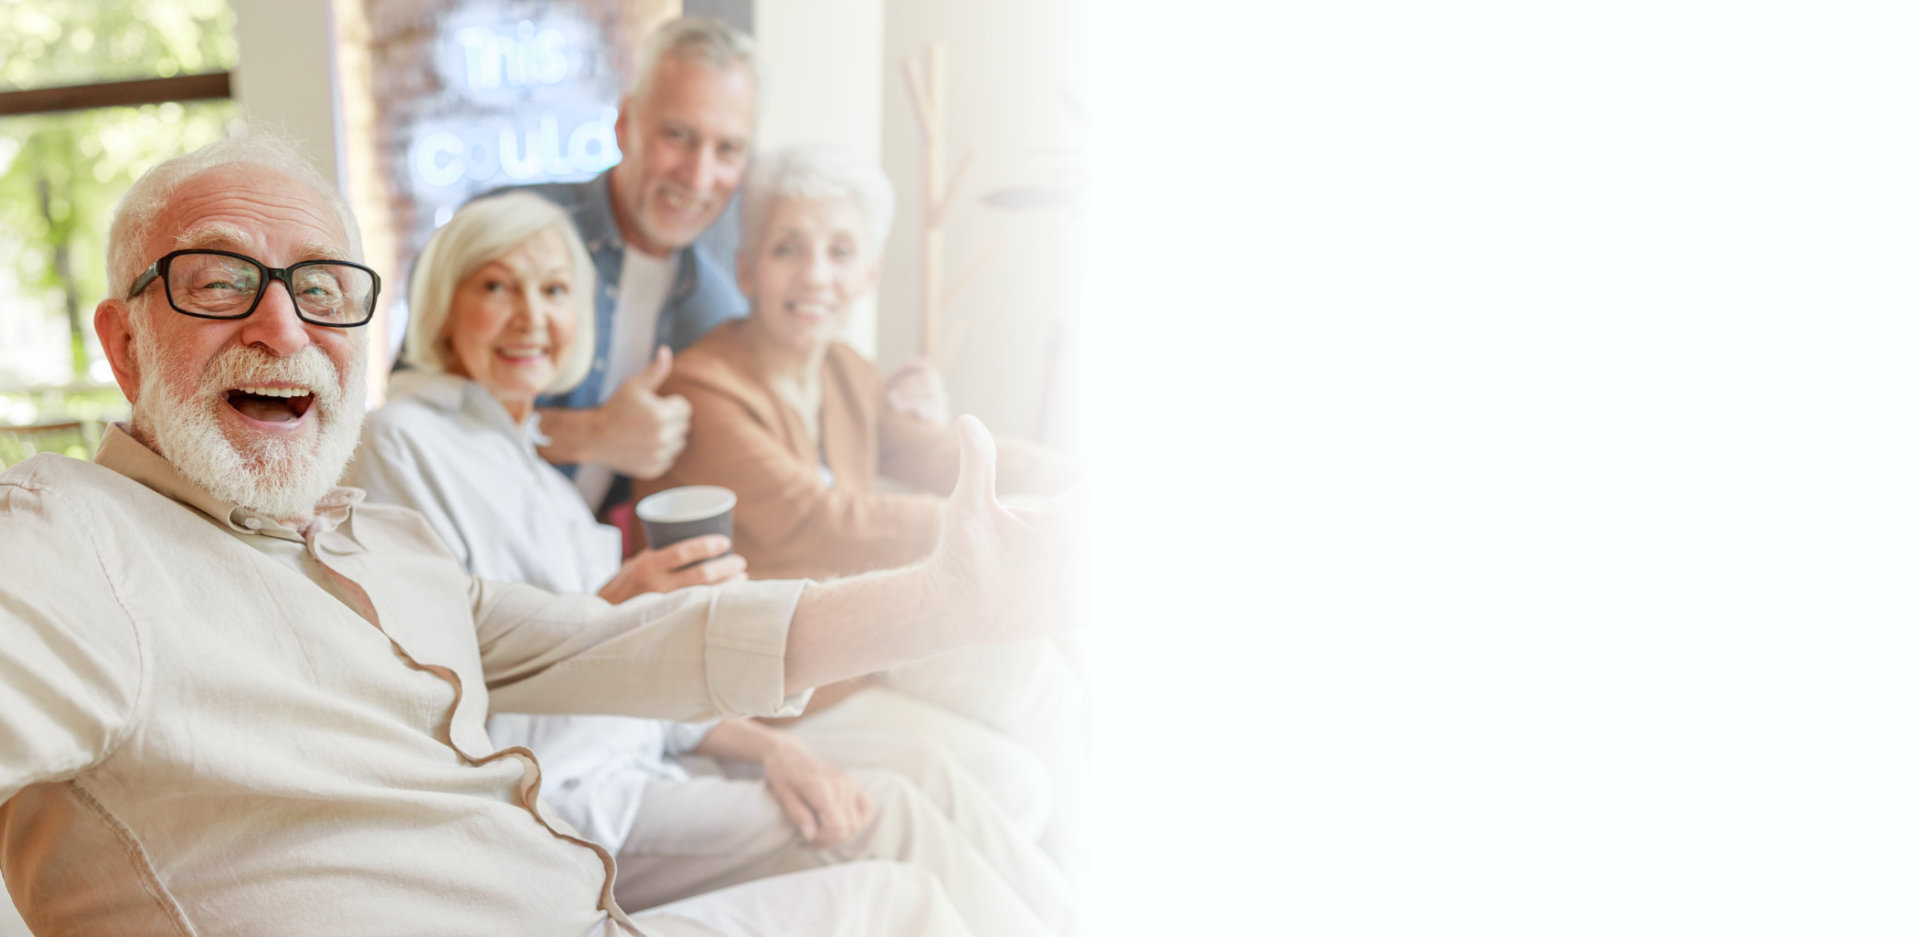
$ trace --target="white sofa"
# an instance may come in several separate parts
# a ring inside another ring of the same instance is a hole
[[[5,896],[4,889],[0,889],[0,937],[31,937],[30,933],[14,907],[10,899]]]

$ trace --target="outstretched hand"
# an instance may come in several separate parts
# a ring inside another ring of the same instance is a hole
[[[814,584],[802,592],[789,628],[783,674],[790,690],[817,687],[967,645],[1016,640],[1065,631],[1079,622],[1075,590],[1080,580],[1078,497],[1073,489],[1035,508],[1009,508],[994,493],[995,446],[979,420],[965,415],[958,421],[961,455],[957,484],[942,510],[942,530],[932,553],[925,561],[895,570],[877,571]]]
[[[991,436],[977,417],[959,417],[960,459],[958,481],[943,509],[941,536],[927,567],[934,584],[935,598],[950,613],[960,643],[981,643],[1010,640],[1064,630],[1075,624],[1075,588],[1079,577],[1078,498],[1071,492],[1036,508],[1013,508],[1000,503],[994,489],[996,448]]]

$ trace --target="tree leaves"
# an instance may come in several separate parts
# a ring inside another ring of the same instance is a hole
[[[0,266],[0,301],[10,314],[67,318],[72,339],[71,370],[63,377],[44,360],[18,361],[17,351],[0,358],[0,383],[84,380],[93,340],[80,315],[105,295],[105,232],[114,203],[141,173],[158,161],[218,139],[239,111],[231,100],[106,108],[0,118]],[[231,69],[237,58],[233,14],[226,0],[41,0],[35,3],[0,2],[0,90],[49,87]]]

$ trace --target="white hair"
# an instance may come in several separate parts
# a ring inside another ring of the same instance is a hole
[[[114,210],[107,241],[108,295],[122,299],[139,273],[156,258],[143,256],[157,218],[181,186],[200,174],[227,165],[243,164],[261,166],[289,174],[310,188],[336,212],[348,240],[348,259],[362,260],[360,231],[350,208],[333,183],[317,172],[286,138],[257,126],[183,155],[163,161],[147,171],[126,191]]]
[[[512,192],[473,200],[462,207],[431,238],[416,262],[409,290],[410,317],[402,355],[409,365],[425,372],[447,373],[456,365],[451,348],[442,336],[458,286],[477,270],[529,240],[551,230],[561,233],[572,262],[571,295],[577,319],[574,339],[546,393],[566,392],[584,379],[590,367],[595,343],[596,272],[592,260],[567,212],[546,199],[528,192]]]
[[[845,148],[828,144],[809,144],[785,148],[758,157],[750,170],[741,199],[742,256],[754,257],[766,233],[765,229],[776,203],[786,199],[850,202],[859,209],[867,224],[870,249],[877,254],[890,228],[894,207],[894,195],[889,180],[877,165]]]
[[[628,90],[627,100],[635,108],[648,95],[661,59],[668,58],[699,61],[716,70],[737,67],[744,69],[753,78],[756,94],[763,85],[754,39],[724,22],[711,18],[681,17],[666,22],[652,32],[643,40],[636,58],[634,78]]]

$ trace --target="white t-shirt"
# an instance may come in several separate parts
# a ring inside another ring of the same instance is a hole
[[[644,369],[652,357],[658,317],[672,284],[672,257],[652,257],[629,246],[624,248],[613,333],[610,337],[606,387],[617,388],[630,377]],[[574,484],[588,505],[597,509],[611,487],[614,471],[603,465],[583,464],[576,470]]]

